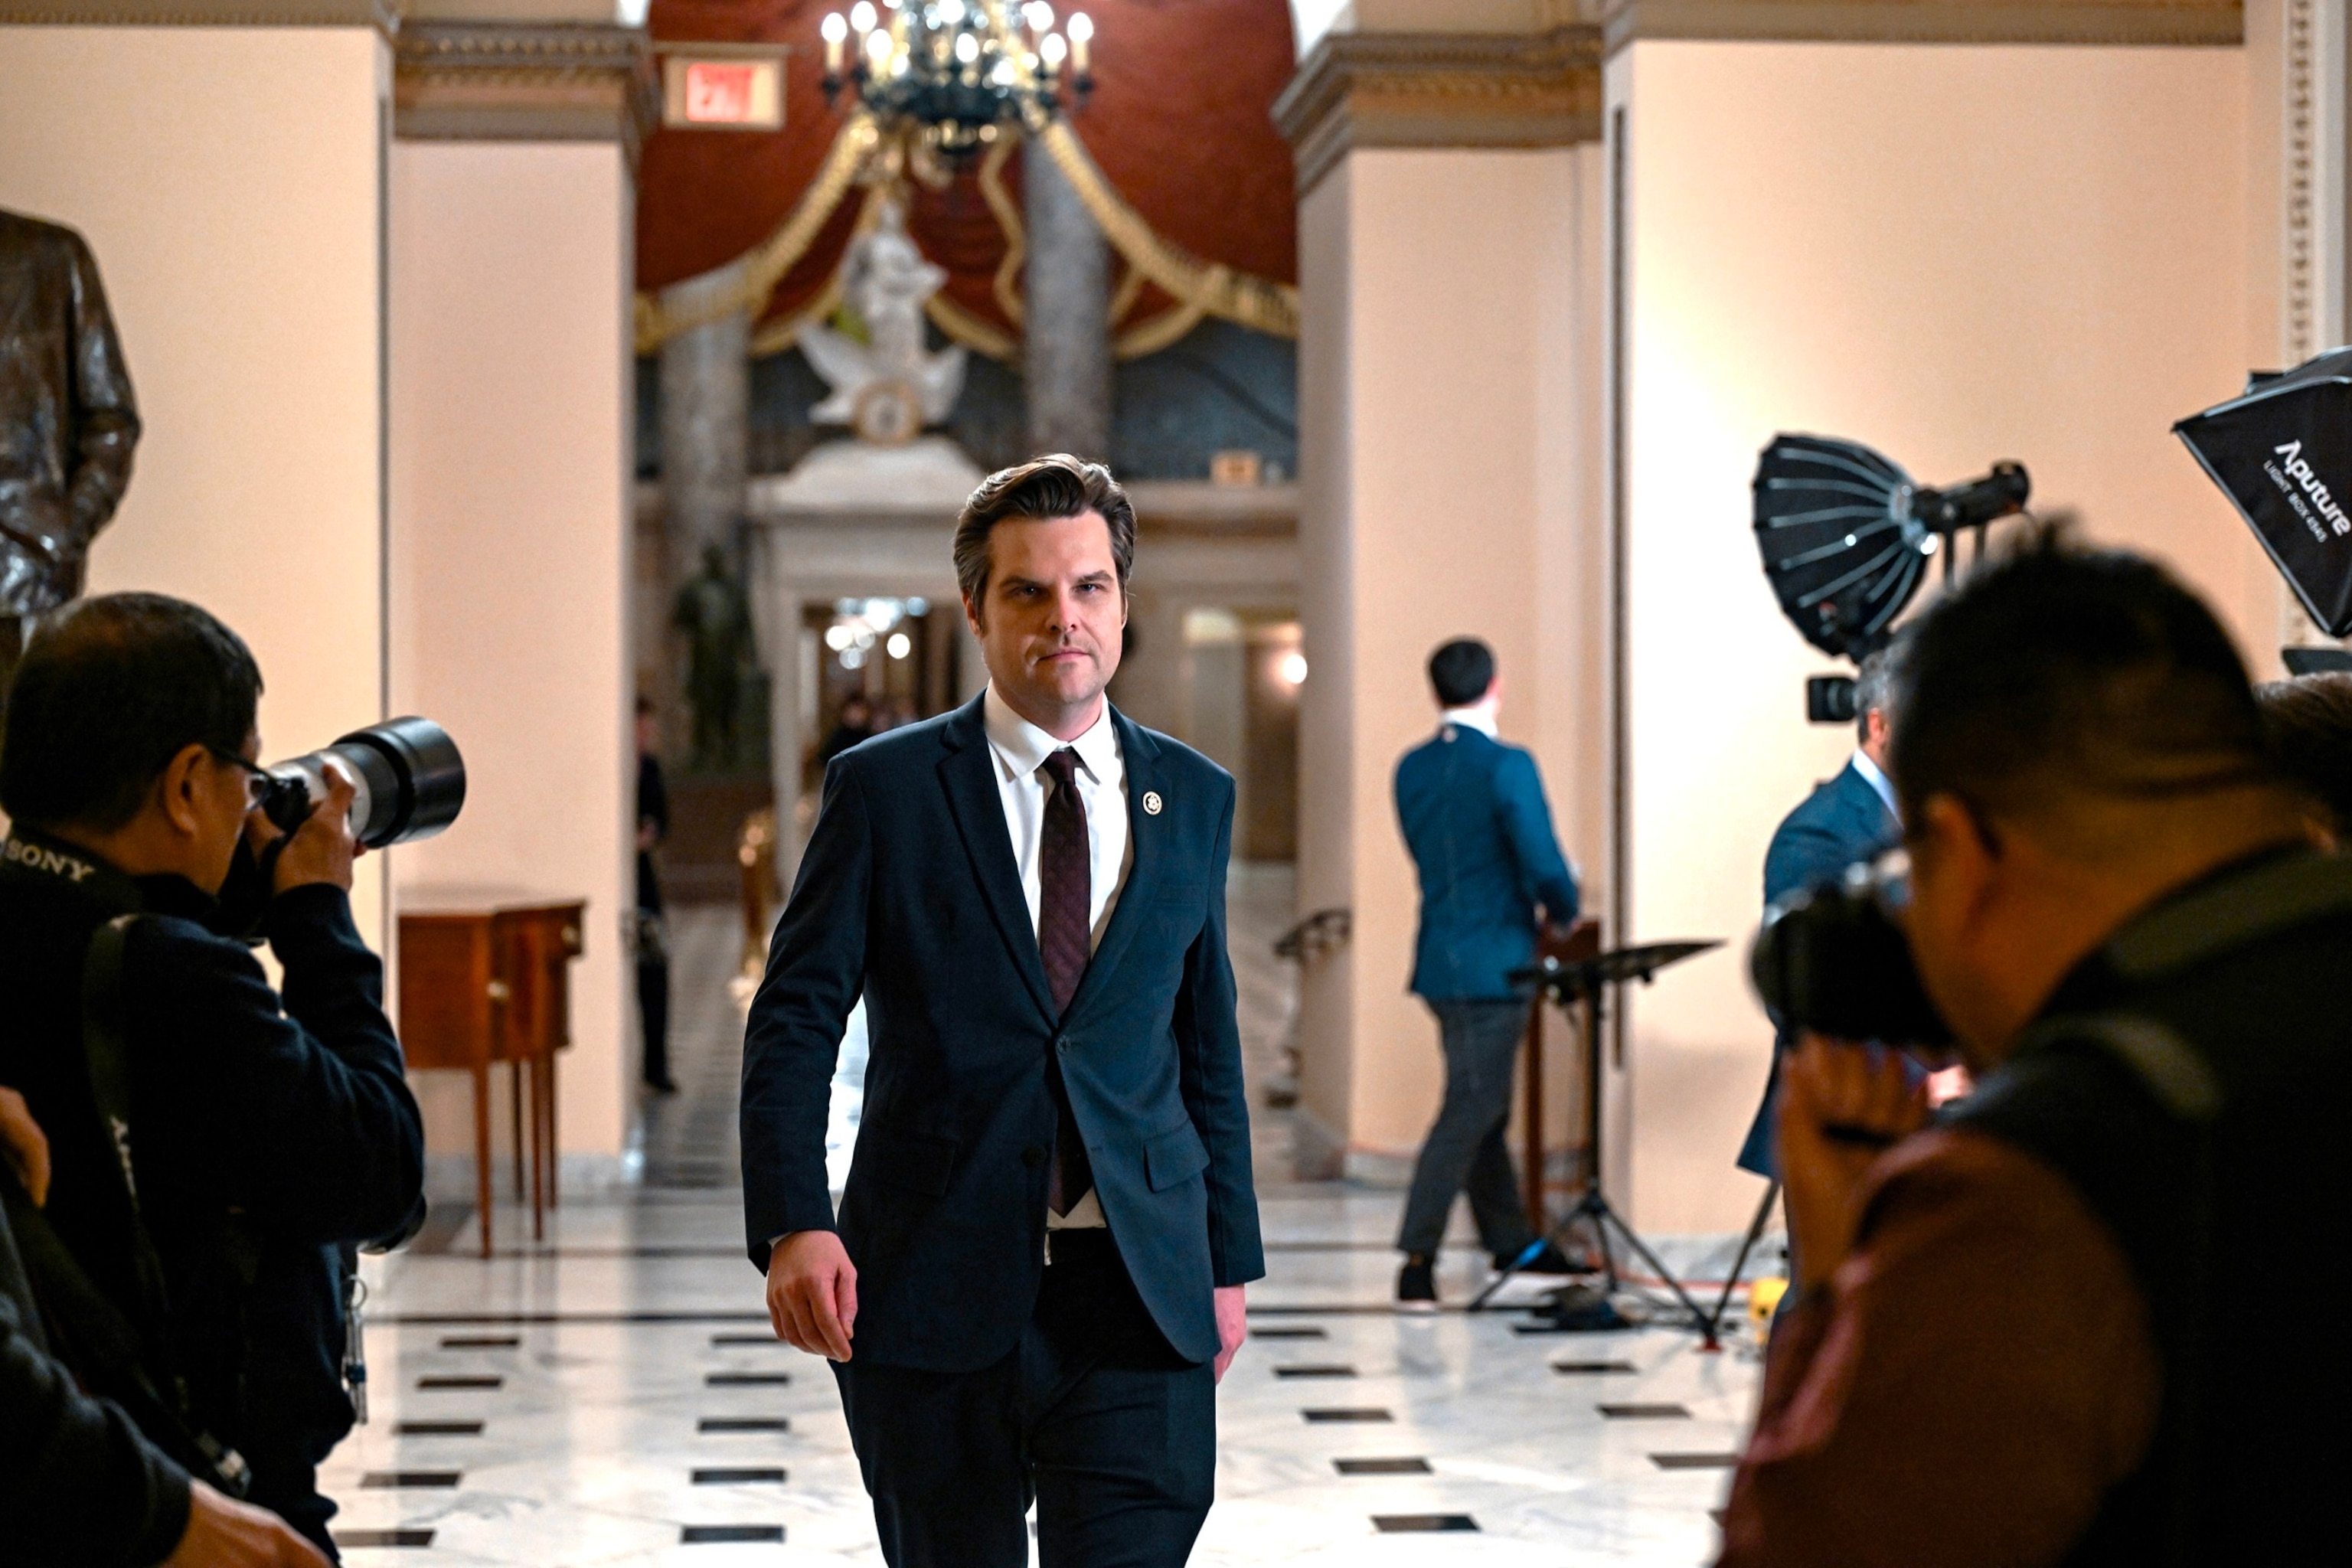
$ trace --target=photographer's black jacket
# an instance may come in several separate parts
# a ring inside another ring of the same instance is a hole
[[[7,1563],[60,1568],[146,1568],[169,1557],[186,1530],[190,1503],[186,1473],[145,1442],[121,1409],[82,1395],[68,1370],[47,1355],[36,1310],[4,1216],[0,1211],[0,1542]]]
[[[84,958],[92,931],[108,918],[139,910],[122,952],[122,1027],[131,1079],[131,1140],[141,1208],[160,1253],[170,1294],[173,1360],[188,1379],[199,1418],[254,1465],[254,1497],[318,1537],[328,1511],[310,1497],[309,1468],[349,1430],[352,1416],[339,1374],[342,1333],[339,1248],[398,1230],[421,1201],[423,1134],[397,1039],[382,1006],[383,966],[359,937],[345,892],[325,884],[296,888],[271,902],[263,928],[283,969],[283,1002],[250,950],[209,930],[215,901],[179,877],[127,879],[82,852],[19,836],[0,850],[0,991],[8,1013],[0,1035],[0,1082],[20,1089],[53,1145],[49,1223],[101,1290],[129,1311],[137,1300],[123,1181],[94,1105],[82,1044]]]

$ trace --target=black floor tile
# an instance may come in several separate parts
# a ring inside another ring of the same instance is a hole
[[[1629,1403],[1625,1404],[1601,1404],[1598,1407],[1602,1417],[1612,1419],[1685,1419],[1691,1417],[1687,1408],[1678,1404],[1647,1403]]]
[[[1249,1331],[1249,1337],[1254,1340],[1322,1340],[1328,1338],[1328,1331],[1320,1326],[1302,1325],[1290,1326],[1253,1327]]]
[[[1408,1514],[1402,1515],[1372,1516],[1376,1530],[1383,1533],[1419,1532],[1475,1532],[1479,1529],[1472,1516],[1463,1514]]]
[[[1309,1408],[1302,1410],[1302,1415],[1308,1423],[1385,1423],[1394,1419],[1387,1408],[1369,1407],[1341,1407],[1338,1408]]]
[[[400,1436],[475,1436],[482,1435],[484,1423],[480,1421],[408,1420],[395,1423],[393,1429],[394,1435]]]
[[[474,1350],[515,1349],[520,1347],[520,1337],[512,1335],[446,1336],[438,1342],[442,1350]]]
[[[1338,1473],[1343,1476],[1431,1474],[1431,1467],[1425,1458],[1418,1457],[1380,1458],[1335,1458],[1334,1463]]]
[[[1350,1365],[1339,1364],[1297,1364],[1277,1366],[1273,1369],[1277,1377],[1285,1379],[1326,1378],[1352,1378],[1358,1375],[1356,1368]]]
[[[1685,1453],[1654,1453],[1650,1456],[1654,1465],[1663,1470],[1676,1470],[1722,1468],[1726,1469],[1737,1468],[1740,1456],[1737,1452],[1711,1453],[1688,1452]]]
[[[366,1472],[360,1485],[366,1489],[455,1489],[462,1483],[462,1472],[452,1470],[399,1470]]]
[[[789,1422],[783,1417],[704,1417],[698,1422],[698,1431],[706,1434],[782,1432],[789,1430]]]
[[[737,1386],[778,1386],[789,1384],[792,1380],[791,1373],[779,1372],[721,1372],[707,1374],[705,1385],[716,1387]]]
[[[503,1377],[496,1375],[426,1375],[419,1378],[416,1385],[419,1390],[428,1391],[498,1390],[503,1386]]]
[[[787,1478],[785,1468],[774,1467],[744,1467],[740,1468],[697,1468],[692,1472],[692,1483],[696,1485],[722,1485],[783,1484]]]
[[[753,1346],[784,1348],[786,1343],[772,1333],[720,1333],[711,1336],[710,1343],[714,1348]]]
[[[731,1543],[782,1543],[785,1538],[784,1527],[781,1525],[691,1525],[681,1528],[680,1544]]]
[[[331,1534],[337,1546],[344,1550],[362,1548],[431,1548],[435,1536],[434,1530],[422,1528],[394,1528],[390,1529],[352,1529],[332,1531]]]
[[[1625,1361],[1569,1360],[1551,1363],[1551,1368],[1555,1373],[1565,1375],[1609,1374],[1635,1373],[1639,1370],[1633,1363]]]

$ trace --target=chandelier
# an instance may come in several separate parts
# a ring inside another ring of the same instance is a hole
[[[996,139],[1003,124],[1041,123],[1057,112],[1064,82],[1082,105],[1093,87],[1090,67],[1091,18],[1074,11],[1056,31],[1055,12],[1046,0],[1031,0],[1015,9],[1000,0],[888,0],[878,9],[873,0],[858,0],[846,15],[828,13],[820,25],[825,50],[824,92],[832,104],[846,84],[877,120],[916,131],[928,149],[950,158],[966,157]]]

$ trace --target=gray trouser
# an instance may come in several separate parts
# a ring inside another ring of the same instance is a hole
[[[1506,1142],[1516,1058],[1530,1011],[1526,999],[1430,1000],[1428,1004],[1439,1021],[1446,1073],[1443,1102],[1418,1159],[1398,1243],[1401,1251],[1433,1257],[1440,1245],[1455,1195],[1466,1192],[1483,1246],[1493,1254],[1516,1254],[1535,1238]]]

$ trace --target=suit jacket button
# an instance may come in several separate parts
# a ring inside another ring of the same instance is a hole
[[[1042,1146],[1031,1145],[1024,1149],[1022,1156],[1024,1163],[1032,1167],[1039,1166],[1045,1162],[1046,1152]]]

